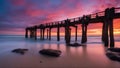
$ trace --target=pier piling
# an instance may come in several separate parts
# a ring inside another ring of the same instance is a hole
[[[48,32],[49,30],[47,28],[47,40],[48,38]]]
[[[57,31],[57,41],[60,41],[60,28],[58,24]]]
[[[51,28],[49,28],[49,40],[51,40]]]
[[[77,42],[77,25],[75,28],[75,42]]]
[[[28,38],[28,28],[26,28],[25,33],[25,38]]]

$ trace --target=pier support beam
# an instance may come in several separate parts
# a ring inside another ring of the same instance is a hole
[[[34,33],[34,37],[36,41],[37,39],[37,29],[35,28]]]
[[[105,42],[105,39],[104,41],[105,37],[105,23],[103,23],[102,30],[102,42]]]
[[[106,20],[104,23],[105,25],[105,27],[104,32],[105,30],[104,36],[104,40],[105,46],[109,47],[108,46],[109,42],[108,35],[108,22]]]
[[[48,32],[49,30],[47,28],[47,40],[48,38]]]
[[[34,33],[33,29],[30,29],[30,38],[33,38],[34,37]]]
[[[82,24],[81,28],[82,26],[82,34],[81,43],[84,43],[84,26]]]
[[[69,27],[65,27],[65,40],[67,45],[71,44],[70,43],[70,39],[71,29]]]
[[[110,20],[109,21],[109,28],[110,40],[110,47],[114,47],[114,36],[113,32],[114,34],[113,27],[113,19],[112,19]]]
[[[114,36],[113,31],[114,33],[113,28],[113,20],[115,12],[115,8],[114,7],[112,8],[107,8],[105,11],[105,23],[104,21],[105,25],[105,36],[104,34],[105,38],[104,37],[105,41],[104,43],[106,44],[104,45],[108,47],[110,41],[110,47],[114,47]],[[109,36],[108,34],[109,31]],[[110,40],[109,41],[109,39],[110,39]]]
[[[69,38],[70,36],[69,40],[71,41],[71,28],[69,28],[70,35]]]
[[[110,10],[110,17],[109,24],[109,28],[110,40],[110,47],[114,47],[114,37],[113,24],[113,20],[115,13],[115,8],[113,6]]]
[[[85,44],[87,41],[87,25],[85,25]]]
[[[42,36],[43,34],[42,40],[44,40],[44,37],[45,29],[42,29]]]
[[[42,29],[40,29],[40,40],[42,40]]]
[[[87,27],[91,18],[92,17],[83,15],[82,20],[82,38],[81,43],[86,43],[87,41]]]
[[[85,28],[84,30],[85,27],[82,23],[82,36],[81,43],[85,43]]]
[[[30,38],[32,38],[32,32],[30,28]]]
[[[71,36],[70,33],[71,35],[71,30],[69,26],[70,20],[66,19],[68,20],[65,20],[65,41],[68,46],[70,43]]]
[[[51,28],[49,28],[49,40],[51,40]]]
[[[33,35],[33,37],[36,41],[37,39],[37,26],[34,26],[32,29]]]
[[[82,24],[82,38],[81,43],[86,43],[87,41],[87,25]]]
[[[75,42],[77,42],[77,25],[75,28]]]
[[[105,23],[105,29],[104,30],[103,40],[104,40],[105,46],[107,46],[108,47],[109,44],[109,41],[110,41],[110,47],[114,47],[113,20],[111,19],[111,20],[110,19],[103,23]],[[108,32],[109,32],[109,35],[108,35]],[[109,40],[110,39],[110,40]]]
[[[28,29],[26,27],[25,34],[25,38],[28,38]]]
[[[60,28],[58,24],[57,31],[57,41],[60,41]]]

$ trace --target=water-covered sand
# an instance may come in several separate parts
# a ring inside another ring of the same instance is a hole
[[[47,41],[49,40],[42,41],[38,40],[36,41],[32,39],[25,39],[24,36],[0,36],[0,68],[119,68],[120,66],[120,62],[113,61],[108,58],[105,54],[105,48],[102,43],[101,41],[101,37],[88,37],[88,41],[86,46],[74,47],[69,47],[65,45],[64,39],[65,38],[61,37],[61,41],[59,42],[56,41],[56,37],[52,37],[52,41]],[[38,51],[44,48],[46,49],[48,48],[53,49],[57,49],[62,51],[62,52],[61,56],[57,58],[53,57],[45,56],[39,54]],[[13,53],[10,51],[17,48],[25,48],[29,49],[24,55]],[[119,37],[115,37],[115,47],[120,47],[120,37],[118,36]],[[80,43],[81,38],[78,38],[78,42]],[[74,42],[74,36],[71,41],[72,42]]]

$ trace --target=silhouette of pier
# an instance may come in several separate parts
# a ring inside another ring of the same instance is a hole
[[[113,19],[115,19],[120,18],[120,7],[116,8],[112,7],[113,8],[109,8],[105,9],[105,11],[100,12],[93,14],[88,15],[84,15],[81,17],[80,17],[69,19],[64,20],[60,21],[53,22],[44,24],[36,25],[31,27],[27,27],[26,30],[26,32],[25,37],[28,38],[28,32],[30,32],[30,38],[34,38],[36,41],[37,37],[37,29],[40,29],[40,39],[43,40],[45,39],[45,29],[47,32],[47,39],[51,40],[51,32],[52,28],[56,28],[57,30],[57,41],[60,41],[60,28],[63,27],[64,27],[65,31],[65,41],[67,45],[70,44],[71,35],[71,31],[70,27],[74,27],[75,29],[75,41],[77,41],[77,30],[78,26],[76,25],[81,24],[82,26],[81,25],[82,29],[82,36],[81,43],[86,43],[87,41],[87,26],[92,23],[101,23],[103,24],[102,29],[102,38],[101,38],[105,45],[106,46],[114,47],[114,41],[113,26]]]

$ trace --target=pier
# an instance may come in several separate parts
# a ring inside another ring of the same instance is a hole
[[[60,29],[62,26],[65,30],[65,41],[67,45],[70,44],[71,34],[71,28],[69,27],[74,27],[75,29],[75,41],[77,41],[78,37],[77,39],[78,27],[77,25],[81,24],[82,29],[80,30],[82,30],[82,34],[81,43],[86,43],[87,41],[87,28],[89,24],[94,23],[100,23],[104,24],[102,26],[102,35],[101,39],[104,43],[106,47],[107,46],[114,47],[115,44],[114,43],[113,24],[113,19],[115,19],[120,18],[120,7],[116,8],[112,7],[113,8],[108,8],[103,11],[99,12],[94,14],[84,15],[81,17],[74,18],[70,19],[63,20],[61,21],[57,21],[49,23],[37,25],[30,27],[26,27],[25,37],[28,38],[28,37],[33,38],[36,40],[37,40],[37,29],[41,30],[40,31],[40,38],[41,40],[45,40],[45,31],[47,31],[47,39],[50,40],[51,40],[51,30],[54,28],[56,28],[57,32],[57,41],[60,41]],[[28,34],[29,31],[29,36]]]

